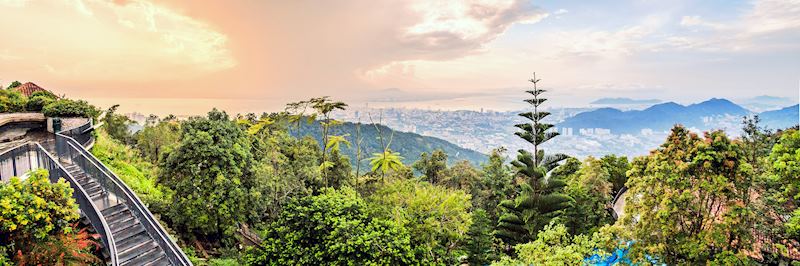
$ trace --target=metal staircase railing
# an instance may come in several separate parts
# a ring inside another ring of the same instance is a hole
[[[85,124],[75,128],[56,133],[56,149],[58,157],[76,164],[89,175],[95,178],[98,183],[105,189],[115,194],[117,201],[126,203],[132,214],[138,219],[145,230],[164,251],[172,265],[192,265],[188,258],[178,246],[170,238],[166,232],[134,192],[106,166],[83,147],[93,144],[91,120]]]
[[[44,148],[39,143],[29,142],[14,148],[0,155],[0,164],[3,164],[3,170],[11,170],[0,172],[0,176],[4,179],[8,176],[18,176],[29,172],[35,169],[45,169],[49,171],[49,178],[51,182],[57,182],[59,178],[64,178],[74,190],[73,195],[77,202],[82,213],[86,216],[96,232],[100,234],[100,238],[110,257],[110,265],[117,265],[117,253],[112,234],[109,226],[98,207],[94,203],[88,193],[81,187],[76,178],[69,173],[63,165]],[[6,164],[11,162],[11,169],[7,169]]]

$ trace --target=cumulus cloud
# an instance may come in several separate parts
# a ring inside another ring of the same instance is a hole
[[[9,65],[0,61],[4,69],[12,69],[16,73],[34,72],[41,68],[56,77],[64,79],[101,79],[129,81],[154,80],[196,76],[233,67],[236,63],[226,45],[227,37],[206,24],[168,8],[143,0],[119,2],[100,0],[69,0],[47,1],[2,0],[0,4],[6,7],[0,22],[0,32],[13,41],[3,41],[4,53],[20,59]]]
[[[453,1],[420,1],[412,4],[410,8],[421,17],[421,20],[406,29],[405,33],[399,36],[399,40],[405,45],[409,45],[424,53],[438,53],[433,57],[456,57],[479,50],[482,46],[498,37],[512,25],[516,23],[527,24],[535,23],[545,18],[548,14],[528,1],[520,0],[493,0]],[[449,51],[442,55],[442,51]]]
[[[402,47],[403,52],[388,62],[383,62],[375,66],[367,66],[356,71],[358,77],[369,81],[386,80],[406,81],[413,80],[413,70],[409,75],[405,69],[413,69],[416,62],[423,61],[431,61],[448,60],[482,52],[485,46],[508,30],[513,24],[535,24],[550,15],[529,1],[521,0],[482,0],[464,1],[450,0],[448,1],[421,1],[413,2],[408,8],[418,19],[400,31],[395,37],[397,44]]]

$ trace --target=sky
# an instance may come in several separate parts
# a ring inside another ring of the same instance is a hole
[[[579,106],[601,97],[655,98],[689,104],[717,96],[736,100],[765,94],[796,99],[800,91],[800,0],[614,1],[525,1],[521,0],[435,1],[348,0],[334,1],[286,1],[16,0],[0,0],[0,84],[7,85],[14,80],[29,81],[68,97],[84,98],[104,107],[119,102],[123,112],[197,114],[216,106],[234,112],[279,111],[285,103],[325,95],[357,105],[458,109],[486,109],[506,110],[519,108],[534,71],[558,106]]]

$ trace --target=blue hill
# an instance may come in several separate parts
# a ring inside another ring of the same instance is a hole
[[[799,124],[800,116],[800,105],[794,105],[778,110],[763,112],[759,114],[759,116],[763,124],[764,125],[772,129],[781,129],[791,127]]]
[[[608,128],[615,134],[628,133],[632,134],[639,133],[641,129],[648,128],[659,131],[667,131],[676,124],[682,124],[688,127],[706,128],[704,118],[711,117],[716,117],[728,115],[739,116],[748,115],[750,111],[728,100],[714,98],[703,102],[686,106],[671,102],[657,104],[643,110],[623,111],[612,108],[604,108],[582,113],[566,119],[556,126],[561,127],[584,128]]]

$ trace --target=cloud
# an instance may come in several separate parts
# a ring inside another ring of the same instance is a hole
[[[697,16],[684,16],[679,24],[689,29],[696,34],[686,34],[667,37],[668,44],[678,49],[695,49],[707,51],[743,51],[762,50],[768,47],[772,49],[797,49],[796,42],[800,35],[800,0],[758,0],[753,2],[752,8],[734,20],[722,21],[713,21]]]
[[[514,24],[534,24],[546,18],[549,14],[529,1],[521,0],[484,0],[462,1],[452,0],[448,1],[418,1],[411,4],[408,8],[417,19],[408,26],[399,31],[395,38],[400,50],[395,57],[375,65],[360,67],[356,72],[357,77],[372,83],[389,81],[396,82],[406,86],[420,86],[414,81],[413,70],[416,64],[433,61],[443,61],[455,59],[482,52],[485,46],[503,34]]]
[[[411,10],[420,15],[421,20],[410,27],[399,37],[399,41],[405,45],[412,46],[422,53],[438,53],[432,57],[447,57],[451,58],[478,51],[482,46],[498,37],[515,23],[528,24],[536,23],[548,16],[546,12],[527,1],[522,0],[468,1],[420,1],[411,5]],[[446,52],[443,56],[440,52]]]
[[[1,67],[21,73],[33,72],[43,69],[55,77],[63,79],[135,81],[186,78],[230,68],[237,64],[226,46],[227,37],[206,24],[171,9],[143,0],[117,2],[98,0],[20,1],[2,0],[0,4],[8,7],[0,19],[0,32],[13,37],[13,42],[3,42],[4,54],[10,54],[21,59],[12,66],[6,64]]]
[[[681,20],[680,25],[682,26],[686,26],[690,27],[699,26],[706,27],[712,29],[720,30],[725,28],[725,24],[710,22],[705,20],[699,16],[684,16]]]

